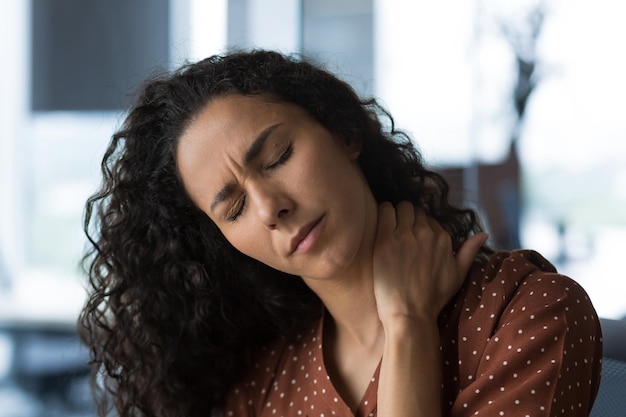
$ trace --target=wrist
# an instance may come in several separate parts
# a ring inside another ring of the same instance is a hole
[[[397,314],[382,323],[385,334],[386,343],[396,343],[408,344],[413,340],[419,340],[423,343],[428,340],[435,340],[439,345],[439,331],[436,318],[426,316],[414,315],[410,316]]]
[[[423,416],[432,416],[441,415],[441,366],[439,330],[435,319],[411,316],[399,316],[387,322],[387,327],[384,326],[385,334],[385,344],[380,371],[378,398],[378,407],[379,415],[394,416],[404,415]]]

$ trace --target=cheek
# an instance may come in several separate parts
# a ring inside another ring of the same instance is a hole
[[[272,260],[270,257],[271,251],[270,252],[271,247],[270,242],[264,241],[262,233],[251,225],[245,224],[237,225],[236,230],[232,230],[222,231],[227,240],[238,250],[244,254],[263,263],[270,264]]]

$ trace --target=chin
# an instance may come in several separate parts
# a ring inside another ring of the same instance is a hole
[[[322,280],[327,280],[339,277],[344,274],[355,265],[357,250],[353,250],[347,251],[344,250],[330,254],[315,267],[315,275],[311,278]]]

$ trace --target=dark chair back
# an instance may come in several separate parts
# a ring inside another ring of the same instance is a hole
[[[603,333],[603,353],[604,357],[602,367],[602,377],[599,391],[594,406],[590,415],[592,417],[626,417],[626,320],[620,320],[600,319]]]

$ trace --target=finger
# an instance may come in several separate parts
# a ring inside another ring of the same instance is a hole
[[[416,234],[421,232],[422,237],[428,236],[435,241],[439,241],[443,245],[451,245],[451,238],[447,231],[442,226],[437,220],[430,216],[421,208],[416,212],[415,229]]]
[[[482,245],[487,241],[488,237],[487,233],[479,233],[472,236],[465,241],[459,249],[456,256],[457,265],[461,276],[465,277],[467,274]]]
[[[394,207],[388,202],[384,202],[379,205],[378,212],[377,237],[391,232],[396,229],[396,212]]]
[[[417,232],[426,228],[431,229],[428,217],[422,207],[416,206],[414,209],[414,231]]]
[[[414,227],[415,217],[414,211],[415,211],[413,204],[406,201],[402,201],[397,204],[396,209],[396,228],[399,230],[410,230]]]
[[[440,248],[447,250],[451,254],[453,253],[452,246],[452,238],[450,235],[437,220],[430,216],[426,216],[430,228],[432,229],[433,237],[437,242]]]
[[[430,228],[434,232],[438,235],[444,234],[449,235],[445,230],[439,221],[438,221],[434,218],[425,214],[425,213],[422,209],[424,219],[427,223]]]

